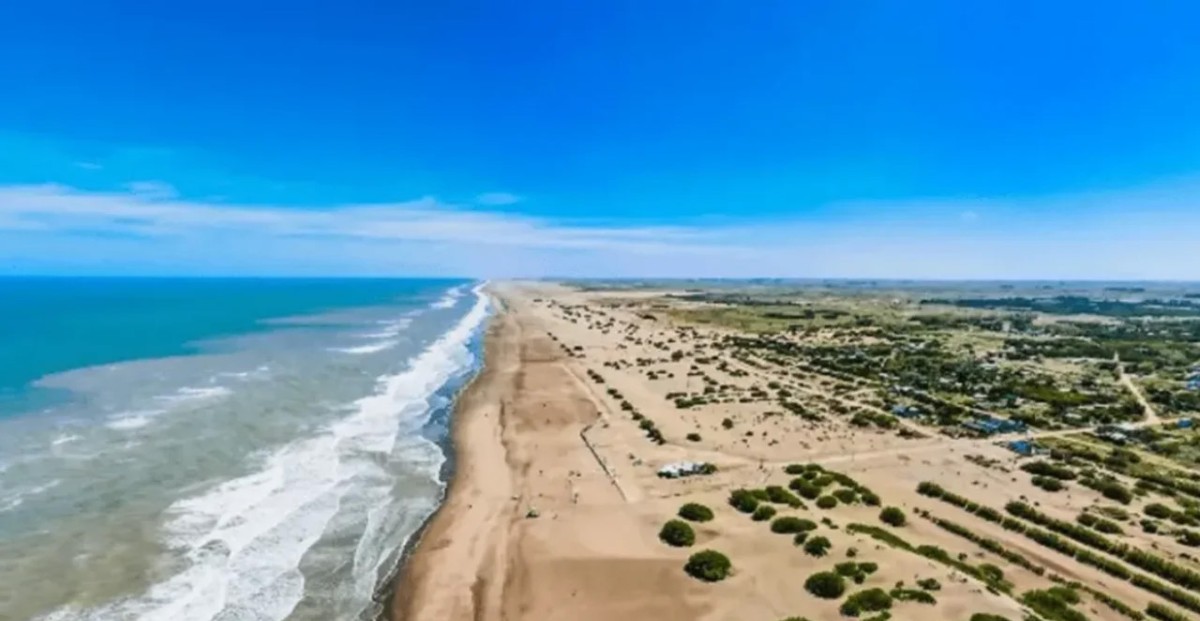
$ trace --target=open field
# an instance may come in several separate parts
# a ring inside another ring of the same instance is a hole
[[[500,284],[492,291],[504,307],[489,333],[488,368],[460,403],[456,442],[462,458],[450,497],[423,540],[395,596],[394,617],[410,619],[710,619],[831,621],[846,618],[980,620],[1190,619],[1200,617],[1200,484],[1195,433],[1176,422],[1193,411],[1182,376],[1197,345],[1183,338],[1190,308],[1172,306],[1168,339],[1153,339],[1159,328],[1130,328],[1130,307],[1059,301],[1044,313],[1040,302],[1011,302],[1017,309],[994,310],[981,300],[901,291],[828,290],[676,291],[647,288],[574,288],[543,283]],[[682,465],[702,472],[677,478],[660,475]],[[1163,360],[1137,358],[1146,349],[1172,354]],[[1075,317],[1080,310],[1110,314]]]

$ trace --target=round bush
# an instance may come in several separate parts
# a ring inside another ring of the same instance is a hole
[[[804,466],[799,464],[791,464],[786,466],[784,470],[786,474],[794,476],[801,475],[806,472]]]
[[[821,557],[826,555],[831,546],[831,542],[826,537],[818,536],[807,540],[804,545],[803,549],[808,554],[815,557]]]
[[[769,505],[760,505],[755,511],[752,516],[753,521],[766,521],[774,517],[777,512],[775,508]]]
[[[684,566],[685,572],[697,579],[708,582],[716,582],[722,580],[728,576],[732,568],[730,560],[722,553],[712,550],[705,550],[692,555]]]
[[[713,511],[708,507],[704,505],[696,503],[687,503],[680,508],[678,512],[678,516],[687,520],[694,522],[706,522],[711,521],[714,517]]]
[[[840,606],[840,611],[843,615],[856,617],[863,612],[877,612],[890,609],[893,602],[892,598],[887,592],[880,588],[871,588],[853,594]]]
[[[686,439],[693,442],[698,442],[702,439],[700,434],[695,432],[686,434]]]
[[[813,500],[821,495],[821,488],[820,488],[801,478],[795,478],[788,486],[795,491],[801,496],[807,499]]]
[[[684,547],[691,546],[695,540],[695,534],[691,526],[680,520],[670,520],[664,524],[659,534],[659,538],[664,542],[675,547]]]
[[[731,492],[729,499],[729,504],[739,511],[745,513],[753,513],[757,508],[759,504],[759,500],[749,491],[744,489],[738,489]]]
[[[862,491],[861,495],[861,499],[864,504],[868,506],[878,506],[881,504],[881,500],[879,496],[873,492],[869,491]]]
[[[816,501],[816,507],[823,509],[830,509],[836,507],[838,503],[837,499],[832,496],[827,495],[819,497]]]
[[[845,580],[839,575],[833,572],[824,571],[816,573],[808,577],[805,582],[805,589],[815,596],[825,599],[836,599],[842,596],[846,589]]]
[[[902,510],[894,506],[890,506],[883,509],[880,514],[879,517],[883,522],[896,527],[900,527],[906,525],[906,516]]]
[[[794,536],[793,541],[794,545],[799,546],[803,544],[806,540],[809,534],[806,530],[798,533]]]
[[[841,488],[833,492],[832,495],[836,497],[842,504],[852,504],[858,501],[858,494],[853,490],[845,488]]]
[[[806,528],[809,523],[814,527],[816,526],[809,521],[793,516],[786,516],[775,519],[771,524],[771,528],[772,532],[780,534],[793,534],[803,532],[812,528]]]

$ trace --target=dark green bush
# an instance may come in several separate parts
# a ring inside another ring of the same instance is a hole
[[[845,488],[841,488],[832,492],[832,495],[844,504],[853,504],[858,502],[858,494],[853,490]]]
[[[916,581],[919,587],[927,591],[935,591],[940,590],[941,586],[939,581],[934,578],[927,578]]]
[[[784,469],[785,473],[789,475],[796,476],[804,474],[806,470],[804,466],[800,464],[788,464]]]
[[[714,517],[713,511],[708,507],[704,505],[696,503],[688,503],[679,508],[678,516],[693,522],[704,522],[711,521]]]
[[[812,529],[806,528],[807,524],[811,524],[811,522],[794,516],[785,516],[777,518],[772,522],[770,527],[772,532],[780,534],[793,534],[802,532]]]
[[[752,519],[755,521],[766,521],[774,517],[777,511],[773,506],[767,505],[759,505],[752,515]]]
[[[729,504],[739,511],[745,513],[753,513],[758,507],[759,501],[749,490],[741,489],[737,489],[730,493]]]
[[[843,615],[856,617],[865,612],[877,612],[891,609],[893,599],[887,592],[880,588],[871,588],[852,594],[844,601],[839,610]]]
[[[793,539],[793,544],[797,546],[801,545],[805,542],[808,537],[809,533],[806,531],[801,531],[803,532],[796,533]]]
[[[693,554],[686,563],[684,568],[686,572],[693,577],[706,582],[716,582],[722,580],[728,576],[732,568],[730,560],[722,553],[712,550],[705,550]]]
[[[880,514],[880,520],[892,526],[899,527],[906,525],[906,517],[903,511],[897,507],[890,506],[883,509]]]
[[[695,538],[695,534],[691,526],[680,520],[670,520],[664,524],[659,534],[659,538],[664,542],[675,547],[685,547],[693,545]]]
[[[869,491],[862,491],[861,496],[861,501],[868,506],[878,506],[881,504],[881,500],[879,496],[873,492]]]
[[[796,478],[791,481],[789,487],[803,497],[810,500],[815,499],[821,495],[821,488],[820,488],[801,478]]]
[[[823,509],[830,509],[836,507],[838,503],[837,499],[832,496],[827,495],[819,497],[816,501],[816,507]]]
[[[799,498],[784,488],[779,486],[768,486],[766,489],[769,501],[778,504],[785,504],[793,508],[799,508],[804,505]]]
[[[686,435],[686,439],[693,442],[697,442],[701,441],[702,437],[699,433],[692,432]]]
[[[937,601],[935,597],[923,590],[898,588],[894,588],[889,593],[892,598],[897,601],[911,601],[924,604],[932,605],[936,605]]]
[[[1174,511],[1169,507],[1160,503],[1150,503],[1145,506],[1144,511],[1146,514],[1159,519],[1168,519],[1173,515]]]
[[[805,584],[805,589],[814,596],[825,599],[836,599],[842,596],[846,587],[844,579],[836,573],[825,571],[813,574],[806,579]]]
[[[987,613],[975,613],[971,616],[969,621],[1010,621],[1008,618],[998,615]]]
[[[821,557],[826,555],[831,547],[831,542],[825,536],[818,536],[807,540],[803,547],[804,551],[808,554],[815,557]]]

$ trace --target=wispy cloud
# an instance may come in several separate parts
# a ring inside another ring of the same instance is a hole
[[[142,181],[117,192],[92,192],[59,185],[0,186],[0,271],[26,265],[61,271],[98,270],[110,264],[152,271],[248,274],[307,273],[617,276],[783,276],[937,278],[1200,278],[1195,241],[1200,238],[1200,210],[1193,205],[1194,185],[1158,187],[1118,193],[1063,196],[1019,201],[945,200],[847,204],[829,207],[838,217],[755,220],[719,224],[683,223],[677,226],[643,226],[541,218],[503,210],[448,203],[429,197],[394,203],[351,204],[321,208],[284,205],[242,204],[182,198],[169,184]],[[991,226],[977,227],[966,214],[987,212]]]
[[[491,192],[478,195],[475,199],[475,204],[486,206],[501,206],[512,205],[518,203],[522,200],[520,196],[505,192]]]
[[[99,163],[87,161],[79,161],[75,162],[75,166],[81,169],[91,171],[95,171],[102,170],[103,166]]]

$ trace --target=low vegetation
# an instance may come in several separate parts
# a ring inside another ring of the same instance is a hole
[[[723,580],[732,572],[732,564],[726,555],[714,550],[705,550],[693,554],[688,560],[684,567],[686,573],[695,578],[707,582],[715,582]]]
[[[659,535],[659,539],[671,546],[680,547],[687,547],[693,545],[695,541],[695,533],[691,526],[686,522],[679,520],[670,520],[664,524],[660,531]]]

